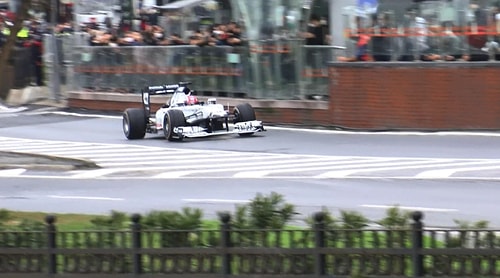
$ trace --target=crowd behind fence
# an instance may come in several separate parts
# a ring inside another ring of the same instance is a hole
[[[232,227],[229,214],[221,214],[219,230],[162,230],[141,228],[141,216],[137,214],[131,216],[131,229],[125,230],[57,231],[55,216],[46,217],[46,231],[0,231],[0,274],[5,275],[21,274],[25,277],[63,277],[69,275],[107,274],[109,278],[127,274],[151,277],[204,275],[202,277],[235,277],[239,276],[280,277],[292,275],[296,277],[320,277],[324,276],[347,277],[459,277],[500,277],[500,254],[498,230],[486,229],[433,229],[424,227],[421,213],[415,211],[410,229],[380,229],[370,228],[351,230],[329,228],[325,223],[325,214],[317,213],[314,217],[315,221],[311,228],[276,230],[243,230]]]
[[[200,47],[191,45],[169,46],[119,46],[91,46],[79,44],[76,34],[58,37],[56,47],[48,42],[46,49],[46,75],[52,77],[51,54],[57,51],[62,70],[63,84],[67,84],[70,90],[87,91],[139,92],[145,85],[173,83],[185,80],[192,81],[199,92],[211,95],[232,96],[260,99],[325,99],[329,96],[328,81],[328,63],[334,61],[339,57],[353,55],[356,50],[350,47],[303,45],[303,40],[285,40],[250,41],[242,46],[210,46]],[[365,32],[370,36],[369,53],[372,61],[492,61],[500,59],[498,44],[487,38],[499,34],[489,29],[453,29],[436,27],[433,33],[426,36],[430,48],[424,52],[412,47],[405,47],[422,36],[417,32],[393,29],[387,30],[371,30]],[[484,47],[478,48],[471,45],[479,46],[484,43]]]
[[[184,80],[192,81],[199,92],[251,98],[302,99],[328,95],[327,62],[333,61],[345,51],[344,47],[328,46],[304,46],[302,40],[287,40],[253,41],[243,46],[208,46],[200,47],[192,45],[166,46],[118,46],[90,46],[78,43],[78,35],[59,36],[57,50],[52,47],[46,48],[46,53],[57,51],[64,70],[65,79],[70,90],[89,91],[139,92],[145,85],[175,83]],[[48,60],[47,75],[52,76],[50,60]]]

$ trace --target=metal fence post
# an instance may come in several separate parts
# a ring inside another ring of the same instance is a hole
[[[48,272],[49,276],[55,275],[57,272],[57,258],[56,251],[57,247],[56,240],[56,235],[57,229],[55,225],[56,219],[57,218],[53,215],[47,215],[45,219],[45,221],[47,224],[47,237],[48,259]]]
[[[132,224],[131,225],[132,235],[132,239],[133,259],[132,257],[133,263],[133,273],[138,276],[143,273],[142,272],[142,260],[141,249],[142,247],[141,226],[140,222],[141,216],[140,214],[133,214],[131,217]]]
[[[412,219],[415,221],[412,224],[412,245],[413,253],[412,257],[413,275],[415,277],[420,277],[424,276],[423,256],[421,253],[423,246],[423,224],[421,221],[423,218],[423,213],[419,211],[412,212]]]
[[[219,215],[221,223],[220,225],[221,233],[221,237],[222,259],[222,273],[224,277],[229,277],[231,274],[231,256],[228,251],[228,248],[232,247],[230,233],[231,227],[230,223],[231,217],[229,213],[225,212]]]
[[[314,223],[315,241],[316,254],[315,257],[315,273],[317,277],[325,275],[325,270],[326,266],[325,255],[318,249],[325,248],[325,222],[324,224],[325,216],[325,212],[318,212],[314,215],[315,225]]]

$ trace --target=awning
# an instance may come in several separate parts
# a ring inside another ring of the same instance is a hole
[[[156,8],[166,10],[178,10],[180,9],[192,7],[197,5],[207,0],[181,0],[175,2],[164,5],[158,6],[153,6]]]

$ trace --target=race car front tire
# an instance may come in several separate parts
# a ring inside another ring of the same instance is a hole
[[[165,138],[170,141],[174,141],[175,139],[180,140],[184,139],[181,137],[175,137],[178,136],[174,133],[174,129],[177,127],[186,125],[184,114],[181,110],[168,110],[165,115],[164,118],[163,129]]]
[[[244,104],[239,104],[235,107],[233,112],[234,116],[234,123],[249,121],[253,121],[256,120],[255,112],[253,108],[250,104],[246,103],[242,103]],[[248,136],[250,136],[254,133],[240,133],[239,135],[243,137]]]
[[[246,103],[242,104],[238,104],[234,109],[234,117],[235,115],[234,123],[248,121],[253,121],[256,119],[255,112],[253,108],[250,104]]]
[[[137,108],[129,108],[124,111],[123,116],[122,125],[124,134],[126,138],[131,140],[136,139],[142,139],[145,137],[147,125],[147,121],[146,116],[143,109]]]

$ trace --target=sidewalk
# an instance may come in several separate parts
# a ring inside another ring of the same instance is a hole
[[[65,88],[61,88],[61,94],[60,99],[56,100],[52,94],[47,86],[29,86],[22,89],[11,89],[8,97],[4,104],[0,103],[0,113],[3,109],[5,111],[9,109],[11,110],[16,108],[21,110],[21,106],[29,104],[33,104],[50,106],[63,108],[67,106],[66,93],[64,89]],[[9,112],[15,112],[14,110]]]
[[[90,161],[77,159],[50,156],[37,154],[21,153],[0,151],[0,171],[5,170],[17,169],[36,170],[59,171],[94,169],[99,168],[95,163]]]
[[[21,169],[36,170],[64,171],[82,169],[92,169],[99,168],[94,162],[83,160],[35,154],[23,153],[4,151],[0,151],[0,171],[5,170]],[[63,97],[58,101],[51,97],[47,87],[29,87],[22,89],[12,90],[7,100],[5,101],[0,100],[0,114],[14,113],[23,112],[29,108],[24,105],[36,105],[52,107],[58,107],[62,108],[67,107],[66,99]]]

